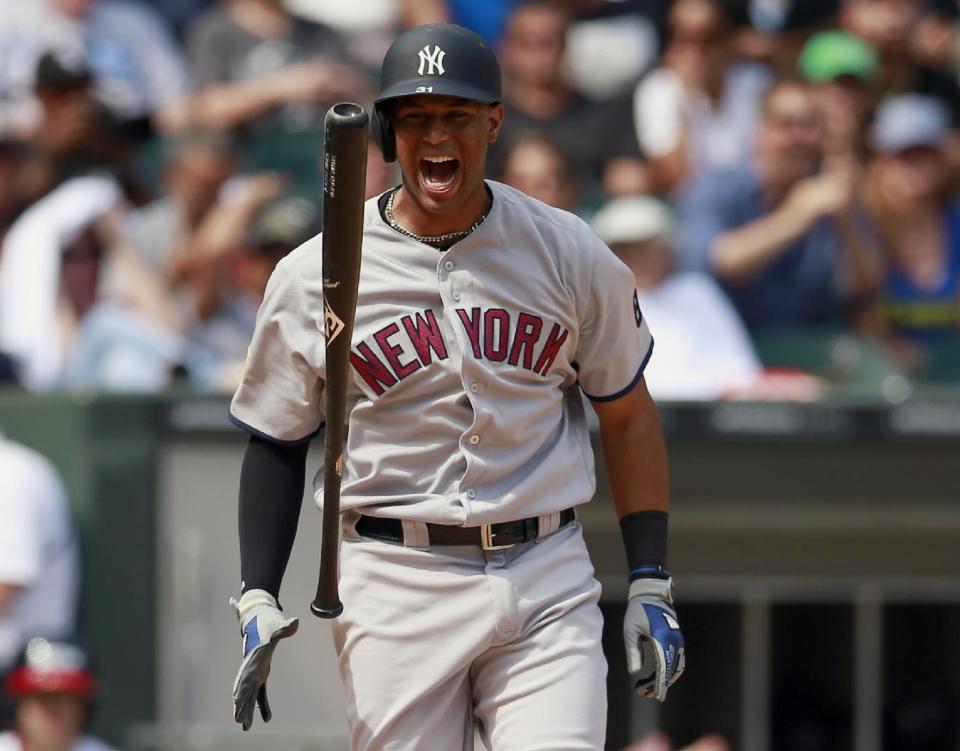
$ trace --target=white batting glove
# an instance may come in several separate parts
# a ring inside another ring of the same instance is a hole
[[[297,630],[299,623],[298,618],[284,618],[275,598],[265,590],[253,589],[244,593],[238,601],[231,597],[230,602],[237,614],[243,638],[243,658],[233,685],[234,718],[246,732],[252,726],[255,707],[259,706],[263,721],[268,722],[272,715],[267,698],[266,683],[269,674],[273,652],[279,640],[293,635]]]
[[[672,579],[641,578],[633,581],[630,585],[627,608],[624,621],[624,633],[628,669],[637,691],[640,695],[663,702],[670,686],[678,680],[685,668],[684,639],[673,608],[672,591]]]

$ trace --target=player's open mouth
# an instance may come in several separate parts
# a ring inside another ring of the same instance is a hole
[[[428,156],[420,159],[419,170],[422,184],[431,193],[445,193],[450,191],[457,181],[459,174],[459,160],[453,157],[441,156]]]

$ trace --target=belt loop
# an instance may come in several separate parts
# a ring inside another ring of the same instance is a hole
[[[359,535],[356,531],[356,525],[362,516],[355,510],[350,509],[343,512],[341,517],[342,525],[342,537],[349,538],[359,538]]]
[[[430,549],[430,544],[428,530],[425,522],[412,520],[402,520],[402,525],[404,538],[403,542],[404,546],[425,549]]]
[[[559,528],[560,522],[560,512],[547,514],[539,516],[539,537],[544,537],[554,532]]]

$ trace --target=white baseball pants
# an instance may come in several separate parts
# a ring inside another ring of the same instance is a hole
[[[334,639],[347,698],[352,751],[473,751],[475,724],[490,751],[596,751],[603,748],[606,722],[606,664],[601,647],[602,618],[598,605],[600,590],[577,521],[543,538],[497,552],[468,546],[438,546],[425,550],[360,538],[346,529],[341,547],[340,590],[345,612],[333,624]]]

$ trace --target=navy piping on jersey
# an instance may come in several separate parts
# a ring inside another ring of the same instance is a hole
[[[593,396],[586,392],[582,392],[592,401],[601,402],[613,401],[625,395],[632,390],[641,378],[653,351],[654,341],[652,337],[647,352],[643,359],[635,376],[627,386],[614,394],[606,396]]]
[[[299,439],[288,440],[280,439],[265,433],[244,422],[232,414],[232,412],[228,412],[229,421],[239,428],[264,440],[276,444],[290,446],[300,445],[310,441],[319,434],[320,430],[325,426],[325,423],[321,423],[317,430]]]

